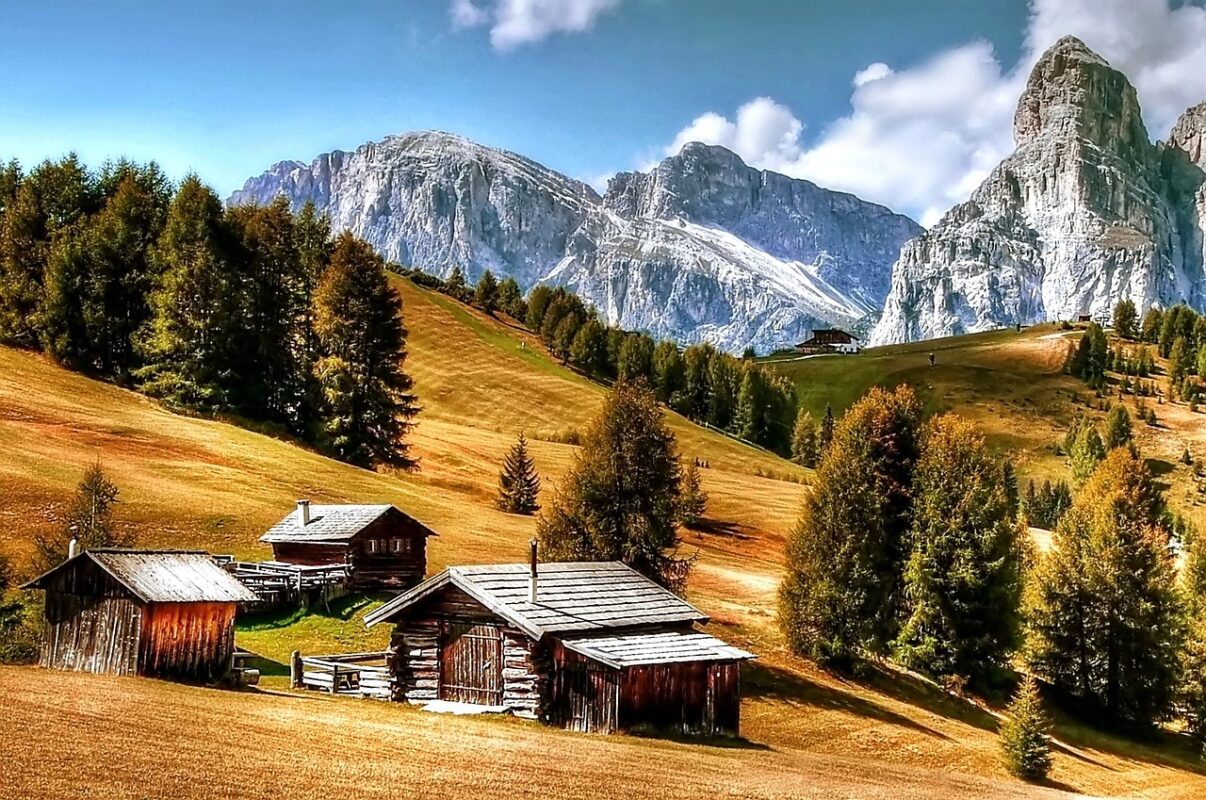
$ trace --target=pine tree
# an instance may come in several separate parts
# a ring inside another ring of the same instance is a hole
[[[1043,557],[1033,578],[1029,580],[1027,661],[1034,672],[1119,720],[1146,727],[1168,715],[1178,681],[1178,659],[1184,635],[1182,605],[1177,591],[1163,499],[1143,460],[1126,447],[1113,450],[1089,479],[1057,526],[1050,551]]]
[[[553,296],[553,289],[546,285],[538,285],[531,290],[528,296],[525,320],[527,327],[536,334],[542,331],[543,319]]]
[[[1106,450],[1095,425],[1086,421],[1077,428],[1069,453],[1073,475],[1078,484],[1086,481],[1106,454]]]
[[[819,446],[818,433],[818,428],[811,415],[806,409],[801,408],[798,412],[792,435],[792,460],[801,465],[810,468],[817,467]]]
[[[626,381],[634,381],[638,379],[648,380],[652,375],[655,346],[653,340],[648,336],[637,333],[631,333],[625,338],[620,350],[618,365],[618,379]]]
[[[534,514],[540,507],[538,503],[540,480],[533,461],[528,451],[526,438],[521,430],[517,441],[509,450],[500,473],[497,505],[499,509],[509,513],[528,515]]]
[[[584,437],[582,445],[551,506],[543,512],[538,523],[538,535],[546,554],[554,560],[618,560],[667,587],[682,591],[689,563],[675,556],[682,475],[673,435],[666,426],[662,411],[649,389],[622,382],[615,385]]]
[[[476,286],[474,294],[474,304],[493,316],[498,308],[499,292],[499,287],[494,275],[489,269],[483,272]]]
[[[1008,517],[1012,520],[1017,520],[1020,514],[1021,501],[1016,473],[1013,463],[1010,459],[1006,458],[1001,461],[1001,471],[1002,485],[1005,493]]]
[[[1012,775],[1029,781],[1040,781],[1045,779],[1051,768],[1050,722],[1044,710],[1038,684],[1032,675],[1026,674],[1006,712],[1006,719],[1001,727],[1001,743],[1005,766]]]
[[[560,359],[563,364],[567,363],[570,357],[570,351],[583,322],[576,314],[570,313],[562,316],[560,322],[556,327],[550,346],[554,354]]]
[[[518,283],[513,277],[507,277],[498,285],[497,300],[497,307],[517,321],[524,321],[527,313],[527,307]]]
[[[737,436],[757,444],[762,444],[767,441],[769,432],[769,421],[766,414],[768,407],[767,399],[769,392],[766,379],[761,368],[747,362],[743,367],[741,381],[737,395],[733,423]]]
[[[822,458],[811,493],[806,496],[800,521],[788,541],[787,575],[780,589],[779,621],[792,650],[837,667],[847,667],[864,651],[881,654],[896,636],[902,571],[911,523],[913,470],[917,460],[921,408],[913,391],[905,385],[892,392],[874,387],[843,416]]]
[[[117,528],[113,518],[113,507],[118,501],[119,490],[97,462],[87,469],[58,527],[52,534],[35,536],[35,568],[37,572],[44,572],[64,561],[68,556],[70,540],[75,539],[80,550],[110,547],[129,547],[132,543],[132,538]]]
[[[1183,336],[1177,336],[1171,346],[1168,357],[1168,390],[1170,398],[1176,397],[1182,394],[1182,387],[1189,370],[1189,344]]]
[[[1137,312],[1134,302],[1128,298],[1118,302],[1115,306],[1113,313],[1113,326],[1116,333],[1124,339],[1134,339],[1136,335]]]
[[[676,343],[671,340],[662,340],[655,349],[653,359],[653,387],[658,398],[662,403],[671,404],[682,388],[684,379],[684,364],[682,355]]]
[[[578,329],[569,351],[569,360],[589,375],[600,376],[605,375],[607,368],[606,329],[597,319],[590,319]]]
[[[405,439],[419,410],[411,379],[404,371],[406,331],[399,312],[401,300],[386,278],[384,263],[368,244],[345,232],[335,240],[330,263],[316,291],[314,316],[321,357],[314,366],[321,391],[322,439],[326,447],[340,459],[364,466],[383,464],[413,468]]]
[[[1120,403],[1111,407],[1105,421],[1105,428],[1104,445],[1108,451],[1132,442],[1133,432],[1131,419],[1126,407]]]
[[[679,521],[684,527],[693,528],[699,524],[706,512],[708,496],[702,487],[699,466],[692,460],[682,471],[682,478],[679,508]]]
[[[818,434],[818,457],[823,457],[833,439],[836,425],[836,423],[831,404],[827,403]]]
[[[968,421],[948,413],[926,424],[921,452],[914,475],[911,550],[904,572],[904,622],[895,646],[898,657],[908,666],[933,676],[960,676],[981,685],[998,675],[1019,642],[1020,620],[1019,613],[1021,548],[1001,465],[989,454],[982,437]]]
[[[468,295],[468,291],[465,276],[463,271],[459,264],[454,266],[449,276],[445,281],[445,292],[451,296],[459,300],[465,300]]]
[[[1141,327],[1140,334],[1140,339],[1145,342],[1152,343],[1157,343],[1163,322],[1162,317],[1162,313],[1158,308],[1152,307],[1145,313]]]
[[[151,315],[147,326],[141,332],[137,343],[146,365],[137,374],[143,391],[165,399],[173,405],[207,409],[226,409],[233,390],[231,371],[234,354],[230,344],[239,334],[242,320],[238,303],[239,269],[233,262],[221,201],[213,191],[192,174],[185,179],[171,205],[156,249],[159,277],[149,299]]]

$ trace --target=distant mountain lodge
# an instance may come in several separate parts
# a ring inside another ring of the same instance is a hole
[[[842,353],[851,354],[860,352],[862,344],[860,340],[851,334],[841,329],[815,329],[812,336],[807,340],[795,345],[793,349],[798,353],[808,355],[830,353]]]
[[[366,616],[365,625],[394,624],[390,647],[386,652],[303,657],[296,653],[291,668],[293,685],[422,705],[439,704],[514,715],[577,731],[600,732],[649,729],[710,735],[739,735],[741,663],[755,656],[698,629],[709,617],[688,603],[620,562],[539,563],[534,540],[529,563],[451,567],[425,581],[427,539],[436,533],[392,505],[319,505],[303,500],[259,539],[272,547],[273,561],[243,562],[198,551],[97,549],[76,552],[74,540],[67,560],[21,588],[45,590],[46,637],[39,662],[44,667],[86,672],[151,676],[204,684],[255,683],[259,674],[236,666],[234,622],[238,611],[283,603],[305,603],[354,590],[394,589],[402,592]]]

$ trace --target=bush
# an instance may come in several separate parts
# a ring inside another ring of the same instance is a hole
[[[1008,717],[1001,727],[1001,741],[1004,763],[1009,772],[1017,777],[1030,781],[1041,781],[1048,775],[1051,765],[1050,742],[1048,732],[1050,724],[1043,707],[1037,681],[1027,674],[1020,685],[1017,693],[1007,709]]]

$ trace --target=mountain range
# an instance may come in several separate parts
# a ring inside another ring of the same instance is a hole
[[[312,200],[338,230],[347,229],[368,241],[390,260],[445,277],[458,265],[472,281],[486,270],[515,278],[525,290],[541,282],[572,288],[611,324],[685,342],[707,341],[732,352],[751,346],[763,353],[799,341],[819,326],[869,331],[872,344],[888,344],[1089,314],[1107,316],[1118,299],[1131,298],[1141,310],[1183,302],[1206,307],[1206,102],[1186,112],[1165,142],[1150,142],[1135,89],[1125,77],[1079,40],[1068,36],[1046,51],[1033,69],[1014,115],[1015,149],[965,202],[953,207],[930,231],[880,205],[747,164],[726,148],[692,143],[646,172],[618,173],[603,193],[517,154],[441,132],[411,133],[320,156],[309,163],[282,161],[248,182],[228,199],[229,204],[266,203],[282,193],[296,209]]]
[[[483,146],[447,133],[423,131],[320,156],[311,163],[281,162],[248,182],[228,200],[229,204],[266,203],[282,193],[296,209],[312,200],[338,230],[349,229],[372,244],[387,259],[445,277],[458,265],[472,281],[486,270],[515,278],[524,289],[541,282],[571,287],[612,324],[686,342],[707,341],[730,351],[752,346],[764,352],[799,341],[817,326],[854,327],[877,314],[888,292],[891,266],[902,244],[923,231],[915,222],[882,206],[776,173],[756,170],[725,148],[691,143],[647,173],[622,173],[612,178],[605,194],[516,154]]]

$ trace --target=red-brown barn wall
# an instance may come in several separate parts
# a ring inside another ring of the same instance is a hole
[[[146,606],[144,614],[139,652],[140,674],[204,682],[215,682],[225,677],[231,667],[234,644],[234,623],[237,607],[235,603],[157,603]]]

